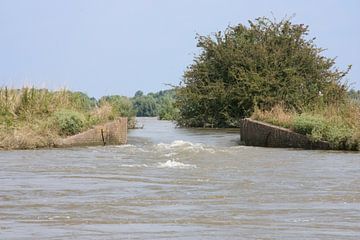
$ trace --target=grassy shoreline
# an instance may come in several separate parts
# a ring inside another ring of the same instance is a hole
[[[333,149],[359,151],[360,149],[360,105],[357,103],[349,101],[341,104],[319,106],[312,109],[306,109],[300,112],[286,109],[282,106],[278,105],[268,111],[256,109],[250,118],[261,121],[289,129],[295,132],[306,135],[313,141],[326,141],[330,143]]]
[[[86,94],[79,92],[73,92],[63,89],[56,91],[51,91],[47,89],[41,89],[25,87],[18,89],[9,89],[5,87],[0,89],[0,150],[24,149],[48,148],[53,146],[55,142],[61,138],[76,134],[91,128],[96,125],[112,120],[122,115],[117,105],[107,101],[98,102],[93,98],[89,98]]]

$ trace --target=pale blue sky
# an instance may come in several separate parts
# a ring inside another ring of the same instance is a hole
[[[194,54],[198,52],[195,37],[196,33],[203,35],[225,29],[230,24],[247,23],[247,19],[253,19],[260,16],[274,16],[279,19],[296,14],[294,22],[310,25],[310,35],[317,37],[316,45],[328,49],[326,56],[337,57],[337,67],[344,68],[349,64],[353,64],[353,68],[347,79],[355,89],[360,89],[360,8],[360,1],[330,0],[277,1],[193,0],[116,0],[0,0],[0,86],[13,86],[32,85],[53,88],[66,87],[70,89],[83,91],[92,96],[98,97],[103,95],[116,94],[132,96],[138,88],[146,92],[166,89],[165,83],[178,84],[186,67],[191,64]]]

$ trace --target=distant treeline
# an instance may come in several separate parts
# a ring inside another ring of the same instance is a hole
[[[131,117],[135,116],[140,117],[154,117],[158,116],[162,120],[174,120],[178,111],[175,107],[175,90],[164,90],[154,93],[149,93],[146,95],[140,90],[135,93],[134,97],[130,97],[130,98],[118,95],[105,96],[99,99],[97,104],[100,105],[104,102],[110,103],[114,108],[118,109],[118,112],[123,116]]]
[[[177,116],[178,111],[175,106],[175,98],[176,94],[175,90],[165,90],[154,93],[150,93],[145,96],[142,91],[138,90],[135,94],[131,100],[136,111],[136,116],[152,117],[157,116],[162,120],[172,120],[176,119],[176,114]]]
[[[357,91],[353,89],[352,89],[348,92],[348,96],[351,97],[349,98],[356,102],[360,104],[360,90],[357,90]]]

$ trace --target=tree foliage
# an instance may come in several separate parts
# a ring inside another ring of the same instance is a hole
[[[70,110],[63,109],[54,113],[55,121],[56,126],[59,128],[59,134],[65,136],[73,135],[80,132],[85,127],[85,123],[86,121],[84,116],[82,113]]]
[[[152,117],[159,116],[160,119],[165,120],[173,120],[178,112],[175,106],[175,90],[164,90],[154,93],[150,93],[145,96],[141,90],[137,91],[132,99],[133,104],[136,112],[136,116],[141,117]]]
[[[128,98],[124,96],[116,95],[113,95],[109,96],[105,96],[100,98],[99,101],[99,106],[108,103],[112,106],[112,110],[114,111],[114,115],[117,116],[128,117],[129,119],[135,116],[135,112],[134,107],[132,101]]]
[[[157,116],[158,112],[158,111],[155,99],[151,96],[145,96],[141,95],[139,96],[135,96],[132,101],[133,101],[134,107],[136,110],[136,116],[141,117],[152,117]]]
[[[179,125],[186,126],[215,126],[219,127],[236,126],[239,119],[251,115],[255,106],[261,109],[270,109],[277,104],[282,104],[286,107],[300,112],[305,107],[310,106],[318,101],[328,102],[341,101],[346,93],[346,87],[341,83],[341,79],[346,75],[350,67],[345,72],[335,68],[335,59],[322,56],[323,49],[317,47],[314,43],[315,38],[308,38],[308,26],[301,24],[293,24],[289,18],[278,22],[263,17],[249,22],[249,27],[242,24],[228,27],[223,33],[219,32],[211,36],[198,36],[198,47],[202,50],[185,72],[183,80],[177,91],[177,105],[180,110],[178,121]]]

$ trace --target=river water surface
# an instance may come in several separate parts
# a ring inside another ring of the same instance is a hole
[[[0,239],[280,239],[360,239],[360,154],[329,151],[313,151],[263,148],[239,146],[239,131],[224,130],[178,129],[172,123],[150,119],[141,119],[145,129],[129,130],[128,145],[84,148],[0,152]]]

